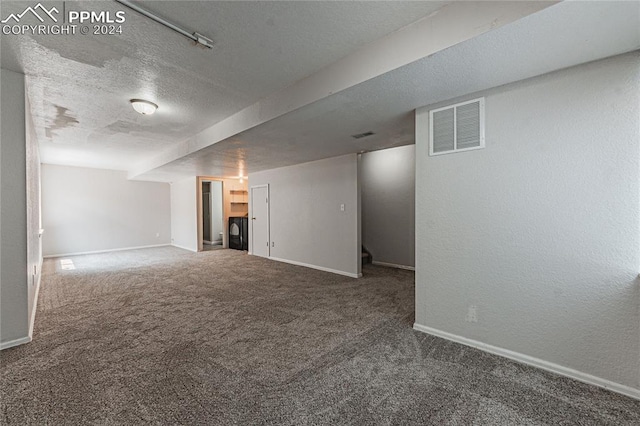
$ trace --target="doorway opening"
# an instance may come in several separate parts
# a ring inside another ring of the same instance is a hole
[[[216,180],[203,180],[201,183],[201,192],[202,196],[201,211],[202,246],[202,250],[206,251],[223,247],[224,224],[223,191],[223,182]]]
[[[411,270],[415,270],[415,144],[391,148],[364,153],[360,155],[359,166],[361,209],[362,264],[371,263],[375,265]]]

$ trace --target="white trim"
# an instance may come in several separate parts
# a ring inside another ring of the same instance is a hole
[[[273,257],[269,257],[268,259],[285,263],[293,264],[293,265],[306,267],[336,274],[346,276],[353,278],[358,278],[362,277],[362,273],[351,273],[324,267],[305,263],[291,260],[284,259]]]
[[[38,270],[38,275],[33,303],[30,321],[29,328],[29,332],[28,334],[29,338],[33,338],[33,332],[35,321],[39,292],[42,276],[43,258],[42,258],[39,265]]]
[[[566,367],[537,358],[509,350],[456,335],[416,323],[415,322],[412,329],[472,347],[528,365],[560,375],[568,377],[584,383],[597,386],[635,399],[640,400],[640,389],[634,388],[604,379]]]
[[[32,341],[32,339],[29,335],[25,337],[6,342],[0,342],[0,350],[8,349],[9,348],[28,343]]]
[[[198,253],[198,251],[191,248],[190,248],[176,244],[172,243],[171,246],[185,250],[196,253]]]
[[[375,265],[400,269],[415,271],[415,267],[414,266],[410,266],[397,264],[382,262],[376,261],[372,261],[372,264]]]
[[[174,244],[168,244],[148,245],[144,246],[128,247],[112,249],[82,252],[69,253],[49,255],[44,256],[44,258],[53,258],[62,257],[83,255],[92,254],[96,254],[112,252],[131,250],[160,247],[169,246]]]

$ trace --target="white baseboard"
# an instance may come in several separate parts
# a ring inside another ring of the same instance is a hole
[[[26,336],[26,337],[21,338],[6,342],[0,342],[0,350],[8,349],[9,348],[28,343],[32,340],[30,336]]]
[[[190,248],[176,244],[173,244],[172,242],[171,246],[185,250],[192,252],[193,252],[197,253],[198,251],[191,248]]]
[[[79,252],[59,254],[47,255],[43,258],[50,258],[65,257],[83,255],[104,253],[122,251],[142,249],[148,248],[163,247],[168,246],[173,244],[166,243],[166,244],[149,245],[143,246],[128,247],[112,249],[100,250],[95,251]]]
[[[285,263],[293,264],[293,265],[306,267],[336,274],[346,276],[353,278],[358,278],[362,277],[362,274],[356,274],[338,270],[333,269],[315,265],[305,263],[291,260],[278,258],[274,257],[269,257],[268,259]]]
[[[413,266],[409,266],[396,264],[383,262],[376,261],[372,261],[372,264],[375,265],[389,267],[400,269],[415,271],[415,267]]]
[[[520,363],[539,368],[553,373],[571,378],[581,382],[600,387],[636,399],[640,400],[640,389],[633,388],[566,367],[537,358],[470,339],[419,324],[414,323],[413,329],[422,332],[439,337],[510,359]]]

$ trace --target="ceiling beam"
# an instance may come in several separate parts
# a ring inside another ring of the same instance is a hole
[[[376,77],[431,55],[484,33],[503,26],[559,2],[519,1],[508,2],[498,1],[494,2],[455,2],[447,5],[421,20],[368,45],[312,75],[277,93],[273,94],[227,118],[150,159],[137,164],[127,173],[130,179],[141,178],[144,174],[254,127]]]

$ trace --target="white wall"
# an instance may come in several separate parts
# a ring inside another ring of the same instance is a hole
[[[43,216],[43,249],[45,256],[49,256],[168,244],[170,240],[170,208],[169,185],[165,183],[132,181],[127,180],[126,172],[110,170],[51,165],[42,166],[42,194]]]
[[[416,242],[416,328],[457,339],[468,339],[515,352],[515,356],[560,372],[640,396],[640,319],[639,315],[640,213],[640,112],[638,101],[640,82],[640,54],[636,52],[546,75],[486,92],[486,150],[428,157],[428,110],[439,105],[419,109],[416,114],[417,174]],[[477,322],[465,322],[470,304],[477,307]]]
[[[0,114],[1,172],[0,215],[1,226],[0,293],[0,343],[5,345],[9,342],[28,337],[28,288],[26,270],[27,264],[26,178],[25,89],[23,75],[2,69],[0,73]]]
[[[411,267],[415,266],[415,145],[399,147],[366,153],[361,156],[360,168],[362,207],[362,243],[372,255],[375,262]]]
[[[171,183],[171,196],[170,200],[171,210],[171,244],[181,248],[196,252],[198,251],[198,223],[197,200],[197,177],[191,177],[183,180]]]
[[[333,158],[250,174],[249,179],[250,187],[269,183],[270,193],[270,232],[272,244],[271,257],[280,260],[307,265],[352,276],[358,276],[361,270],[360,257],[359,234],[357,159],[355,154]],[[345,211],[341,211],[340,204],[345,204]],[[249,239],[252,241],[251,225]]]
[[[37,295],[37,289],[40,281],[41,251],[39,238],[40,218],[39,179],[40,172],[38,148],[32,121],[25,95],[24,75],[1,69],[0,74],[0,132],[0,235],[0,349],[30,342]]]

